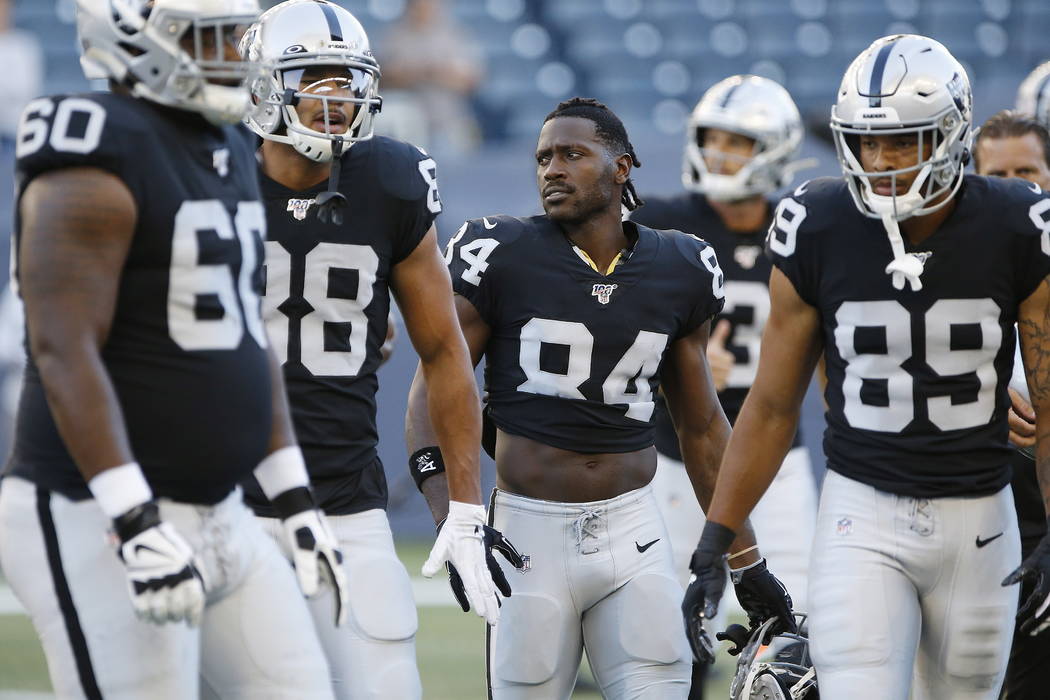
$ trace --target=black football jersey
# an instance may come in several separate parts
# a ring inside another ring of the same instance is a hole
[[[819,310],[822,319],[828,382],[825,398],[828,406],[824,446],[829,468],[884,491],[915,497],[972,496],[996,492],[1009,482],[1011,449],[1007,442],[1008,385],[1013,363],[1017,307],[1050,273],[1050,197],[1028,182],[966,175],[954,210],[936,232],[916,246],[905,241],[906,252],[924,261],[921,290],[895,289],[885,269],[894,257],[883,224],[858,212],[843,179],[824,178],[807,182],[779,204],[767,241],[775,264],[792,283],[802,299]]]
[[[560,228],[544,216],[521,218],[498,216],[467,222],[450,241],[446,253],[455,292],[470,300],[492,331],[486,351],[487,411],[498,428],[554,447],[584,453],[615,453],[639,450],[653,445],[654,400],[665,350],[676,340],[687,335],[720,311],[723,303],[722,276],[713,248],[695,237],[675,231],[658,231],[627,222],[624,230],[638,236],[626,260],[607,276],[597,272],[578,255]]]
[[[342,158],[339,188],[347,199],[341,226],[320,221],[316,214],[315,197],[329,188],[327,179],[306,191],[292,191],[259,172],[267,222],[264,311],[267,329],[283,368],[294,424],[318,500],[328,513],[343,514],[386,506],[386,484],[377,453],[376,403],[377,377],[390,309],[389,285],[392,268],[412,253],[427,233],[441,209],[434,161],[414,146],[379,136],[354,144]],[[269,514],[268,503],[256,485],[247,485],[248,502],[260,513]]]
[[[96,167],[118,176],[132,193],[137,207],[136,229],[122,273],[112,326],[101,355],[117,393],[134,453],[156,495],[184,502],[211,504],[223,499],[266,456],[271,426],[271,399],[266,338],[260,312],[261,274],[265,225],[252,153],[233,127],[216,128],[197,115],[121,95],[100,93],[36,99],[25,108],[17,143],[17,185],[19,198],[34,178],[50,171],[75,167]],[[19,410],[10,472],[77,500],[91,496],[56,429],[37,370],[30,354]],[[16,220],[16,245],[21,238],[20,223]]]
[[[735,363],[729,374],[725,389],[719,393],[719,400],[730,423],[734,423],[757,372],[761,338],[770,310],[768,283],[772,263],[764,251],[765,237],[777,202],[769,202],[769,218],[758,230],[743,232],[730,231],[705,197],[696,193],[682,193],[668,198],[654,197],[646,198],[645,205],[631,213],[632,220],[653,228],[678,230],[700,237],[715,249],[720,266],[725,276],[725,306],[712,325],[723,319],[730,323],[730,332],[725,348],[734,355]],[[663,453],[676,459],[681,459],[678,441],[665,404],[661,398],[657,405],[657,448]],[[800,444],[800,436],[796,433],[795,444]]]

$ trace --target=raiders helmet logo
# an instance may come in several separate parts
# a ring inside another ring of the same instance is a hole
[[[598,303],[605,305],[609,304],[612,292],[619,286],[616,284],[594,284],[592,290],[591,296],[597,297]]]
[[[307,199],[291,198],[288,202],[286,211],[292,212],[293,217],[297,220],[300,221],[305,220],[309,207],[315,203],[316,199]]]

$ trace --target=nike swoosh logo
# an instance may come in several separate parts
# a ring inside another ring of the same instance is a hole
[[[137,544],[134,549],[134,553],[138,554],[140,550],[144,550],[150,552],[161,554],[159,550],[144,544]]]
[[[485,217],[483,217],[483,224],[485,229],[492,229],[496,227],[497,223],[492,223]]]
[[[982,540],[979,534],[976,538],[976,547],[981,548],[988,544],[999,537],[1000,537],[1005,533],[1001,532],[987,539]]]
[[[636,541],[636,547],[639,553],[643,553],[653,545],[658,542],[660,538],[654,540],[645,544],[646,545],[641,545]]]
[[[1037,183],[1031,182],[1030,186],[1032,190],[1035,194],[1040,194],[1042,191],[1040,187]]]

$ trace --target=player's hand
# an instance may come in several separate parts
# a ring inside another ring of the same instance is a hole
[[[431,552],[422,569],[423,577],[432,578],[442,566],[449,564],[450,582],[463,610],[467,611],[471,608],[491,626],[499,620],[499,603],[496,593],[496,583],[487,560],[492,560],[506,590],[500,589],[509,596],[510,587],[489,550],[485,537],[485,511],[482,505],[450,501],[448,515],[442,524]],[[457,591],[452,576],[454,570],[462,587],[462,598]]]
[[[140,619],[157,624],[186,620],[191,627],[199,625],[205,602],[205,587],[201,573],[201,567],[188,543],[169,523],[161,521],[157,502],[150,501],[134,508],[114,520],[114,531],[119,541],[118,553],[125,567],[130,594],[135,612]]]
[[[1003,580],[1002,585],[1009,586],[1024,581],[1031,581],[1034,589],[1017,613],[1017,620],[1020,625],[1020,632],[1034,636],[1041,633],[1050,626],[1050,534],[1044,536],[1034,551],[1022,562],[1020,566]],[[1050,526],[1050,517],[1047,524]]]
[[[1036,444],[1036,437],[1035,414],[1030,404],[1022,398],[1018,392],[1012,388],[1008,389],[1011,400],[1011,407],[1008,414],[1009,436],[1010,443],[1019,448],[1030,448]]]
[[[719,524],[708,521],[705,526],[699,543],[691,558],[690,565],[691,577],[683,599],[682,607],[687,637],[696,663],[710,663],[714,661],[714,645],[703,626],[703,622],[714,618],[724,591],[726,575],[725,553],[735,538],[733,531]]]
[[[731,325],[728,320],[722,319],[717,323],[710,336],[706,351],[708,363],[711,371],[716,391],[721,392],[726,388],[730,372],[735,363],[735,357],[725,346],[731,331]]]
[[[502,596],[509,598],[512,594],[512,589],[492,551],[497,551],[515,568],[519,570],[524,569],[525,565],[523,558],[511,542],[503,536],[501,532],[485,524],[483,531],[483,544],[486,554],[486,563],[494,584]],[[446,566],[449,577],[449,583],[453,593],[463,612],[470,612],[470,603],[465,591],[463,580],[455,566],[450,562],[446,560]],[[439,535],[446,519],[442,519],[437,528]]]
[[[767,568],[765,558],[747,567],[730,572],[738,601],[748,616],[750,627],[752,631],[772,617],[779,620],[770,627],[766,639],[761,643],[766,644],[773,636],[786,632],[797,633],[797,625],[792,610],[792,600],[785,587]]]
[[[304,595],[309,598],[315,596],[320,590],[322,580],[326,581],[333,587],[336,598],[336,612],[335,623],[337,627],[345,622],[349,605],[348,581],[342,567],[343,558],[336,539],[333,535],[322,512],[316,508],[309,508],[282,519],[283,530],[292,555],[293,564],[300,587]]]

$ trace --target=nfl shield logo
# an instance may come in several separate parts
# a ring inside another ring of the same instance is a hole
[[[761,246],[739,246],[734,249],[734,259],[743,269],[748,270],[753,268],[759,256],[762,252]]]
[[[315,203],[315,199],[294,199],[289,199],[286,211],[292,212],[293,216],[296,220],[302,221],[306,218],[307,212],[310,206]]]
[[[853,530],[853,524],[851,518],[840,518],[836,524],[836,531],[839,536],[846,536],[852,534]]]
[[[612,292],[619,286],[616,284],[594,284],[592,290],[592,296],[597,297],[599,303],[605,305],[609,304]]]
[[[229,170],[229,161],[230,153],[228,149],[222,148],[213,151],[213,167],[220,177],[227,177]]]

